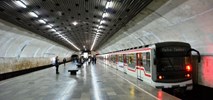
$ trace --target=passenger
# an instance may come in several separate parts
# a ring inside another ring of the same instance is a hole
[[[96,64],[96,59],[95,55],[92,59],[92,63],[95,64]]]
[[[85,63],[84,62],[84,60],[82,56],[81,58],[81,64]]]
[[[66,58],[63,59],[64,67],[66,64]]]
[[[58,67],[59,69],[59,61],[58,56],[56,56],[55,61],[56,73],[57,74],[59,74]]]
[[[88,60],[89,66],[91,62],[91,57],[89,57]]]
[[[96,57],[94,57],[94,62],[96,65]]]

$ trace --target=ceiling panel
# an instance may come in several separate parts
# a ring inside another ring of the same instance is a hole
[[[77,51],[77,49],[72,46],[69,42],[73,44],[81,50],[86,50],[82,47],[85,45],[87,50],[90,50],[93,44],[95,37],[97,37],[96,42],[93,48],[93,51],[97,49],[122,27],[129,22],[132,18],[153,0],[18,0],[28,7],[24,8],[17,5],[16,0],[0,0],[0,18],[1,18],[10,22],[26,29],[44,37],[67,47],[73,50]],[[35,18],[29,15],[29,12],[34,12],[39,17]],[[108,2],[112,2],[112,5],[108,8],[105,7]],[[41,19],[47,23],[44,24],[38,21]],[[107,13],[106,17],[103,17],[103,13]],[[77,22],[77,25],[73,25],[73,22]],[[101,24],[100,21],[105,21]]]

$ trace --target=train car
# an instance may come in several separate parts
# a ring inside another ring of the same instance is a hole
[[[191,48],[190,44],[182,42],[163,42],[161,43],[157,43],[143,48],[128,50],[110,53],[102,55],[98,55],[105,59],[105,61],[104,62],[110,66],[125,73],[145,82],[150,85],[157,88],[183,88],[188,90],[192,89],[193,84],[192,79],[192,71],[193,67],[191,61],[191,51],[196,51],[199,56],[199,52],[194,49]]]

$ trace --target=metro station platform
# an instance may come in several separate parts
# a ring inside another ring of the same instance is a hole
[[[67,63],[66,66],[60,64],[59,70],[60,74],[57,75],[55,72],[55,67],[53,67],[38,71],[23,75],[13,78],[2,81],[0,81],[0,100],[179,100],[179,99],[158,89],[152,87],[146,84],[141,81],[120,72],[114,69],[99,62],[95,65],[91,64],[90,65],[84,64],[79,70],[76,75],[72,75],[67,71],[70,69],[75,69],[77,64],[71,63]]]

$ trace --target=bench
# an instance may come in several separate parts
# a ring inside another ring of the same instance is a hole
[[[69,71],[71,75],[76,75],[76,74],[78,70],[76,69],[71,69],[73,70],[68,70],[68,73]]]

